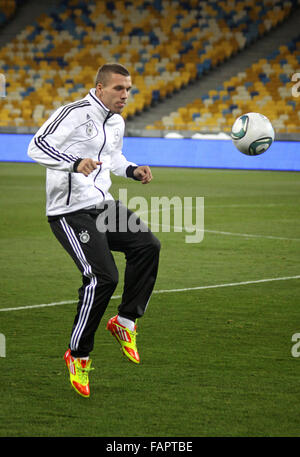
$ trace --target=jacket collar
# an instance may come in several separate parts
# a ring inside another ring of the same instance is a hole
[[[109,110],[99,99],[96,95],[96,90],[95,88],[91,88],[87,97],[92,104],[92,105],[97,107],[105,116],[109,116],[109,117],[113,116],[114,113]]]

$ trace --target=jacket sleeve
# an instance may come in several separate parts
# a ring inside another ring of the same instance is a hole
[[[49,119],[45,122],[32,139],[28,147],[28,156],[38,163],[48,168],[61,171],[72,172],[74,171],[73,167],[80,157],[67,153],[63,152],[62,148],[65,142],[72,133],[72,122],[74,110],[72,111],[66,107],[62,107],[52,114]]]
[[[126,172],[127,168],[130,166],[136,167],[137,165],[133,162],[128,161],[122,152],[123,145],[124,125],[123,123],[123,125],[122,133],[120,136],[117,144],[112,152],[111,159],[111,170],[115,175],[125,177],[129,177],[129,176]]]

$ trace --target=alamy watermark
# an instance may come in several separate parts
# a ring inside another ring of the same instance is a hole
[[[5,98],[6,96],[6,79],[4,74],[2,73],[0,73],[0,98]]]
[[[297,98],[298,97],[300,96],[300,72],[299,72],[292,74],[291,80],[292,82],[296,82],[297,83],[293,85],[291,90],[292,92],[292,96]]]
[[[149,201],[141,196],[137,196],[133,197],[128,200],[127,189],[119,189],[119,198],[120,204],[116,205],[114,201],[107,201],[103,203],[102,210],[97,219],[96,225],[99,232],[125,232],[130,231],[134,233],[141,231],[148,231],[148,226],[150,226],[152,232],[185,232],[185,243],[200,243],[204,237],[204,197],[184,197],[174,196],[170,198],[166,196],[157,197],[153,195]],[[128,218],[127,208],[134,211]]]
[[[6,339],[4,334],[0,333],[0,357],[6,357]]]
[[[292,347],[291,350],[291,355],[296,358],[300,357],[300,333],[296,333],[292,335],[292,337],[291,341],[295,343]]]

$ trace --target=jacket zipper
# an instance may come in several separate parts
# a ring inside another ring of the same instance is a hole
[[[68,206],[70,202],[71,194],[71,182],[72,178],[71,177],[71,173],[69,173],[68,176],[68,192],[66,205]]]
[[[102,126],[103,128],[104,137],[104,141],[102,146],[100,150],[99,149],[98,157],[98,161],[100,161],[100,156],[103,149],[106,143],[106,137],[105,124],[108,119],[113,115],[109,112],[104,121]],[[101,171],[102,167],[102,165],[100,165],[99,170],[94,178],[94,184],[97,189],[102,193],[104,199],[105,196],[102,190],[96,186],[96,180],[98,176]]]

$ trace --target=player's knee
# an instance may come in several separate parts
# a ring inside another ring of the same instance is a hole
[[[161,244],[158,238],[156,238],[153,234],[152,237],[151,245],[154,252],[154,253],[159,254],[161,248]]]
[[[115,290],[118,284],[119,279],[118,275],[118,271],[114,270],[107,273],[102,273],[98,279],[99,279],[99,285],[104,286],[104,287],[113,291]]]
[[[116,287],[117,287],[119,279],[118,277],[118,273],[116,272],[114,272],[110,277],[109,283],[111,288],[112,288],[114,291]]]
[[[157,237],[150,233],[150,236],[147,243],[147,249],[148,253],[150,251],[153,257],[158,257],[160,252],[161,246],[161,244]]]

